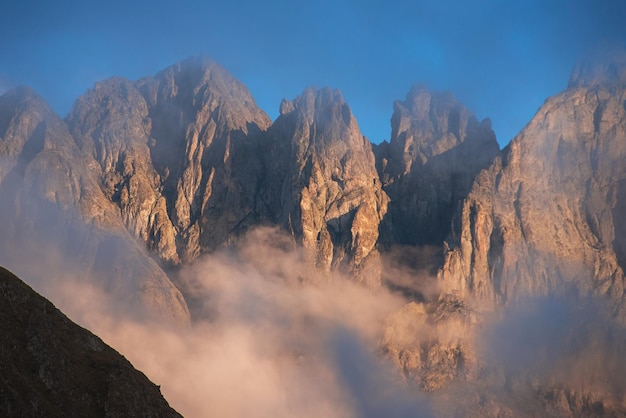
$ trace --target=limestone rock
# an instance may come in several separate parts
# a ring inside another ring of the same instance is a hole
[[[0,415],[7,417],[48,416],[161,417],[179,417],[162,396],[158,387],[148,380],[144,374],[136,370],[124,357],[108,346],[96,336],[72,322],[49,302],[8,271],[0,267],[0,327],[2,331],[0,342]]]
[[[339,91],[326,88],[319,90],[310,88],[292,102],[284,101],[281,107],[281,114],[268,131],[265,140],[267,152],[265,157],[267,171],[261,194],[261,201],[268,202],[275,223],[288,229],[299,243],[310,250],[316,265],[326,270],[343,265],[350,271],[355,272],[361,281],[368,273],[374,281],[380,275],[375,270],[379,267],[377,245],[379,224],[386,213],[388,198],[381,188],[370,143],[364,138],[350,109]]]
[[[255,195],[260,163],[252,137],[268,127],[271,121],[255,104],[247,89],[220,66],[206,58],[191,58],[164,70],[155,76],[132,82],[117,77],[98,84],[78,100],[68,119],[68,124],[80,147],[99,162],[104,193],[118,205],[128,229],[164,262],[173,265],[192,260],[200,254],[228,242],[256,220]]]
[[[422,86],[413,86],[404,102],[398,101],[394,103],[394,112],[391,119],[392,131],[390,142],[376,147],[377,165],[385,190],[390,197],[389,212],[382,227],[383,235],[380,239],[387,245],[395,244],[410,245],[421,244],[440,245],[448,234],[452,215],[458,203],[467,195],[478,172],[489,165],[499,150],[495,137],[488,120],[478,121],[452,94],[432,92]]]
[[[618,84],[614,75],[623,73],[624,60],[611,63],[610,77],[598,78],[598,71],[589,78],[577,68],[569,89],[547,100],[531,121],[494,162],[490,168],[479,175],[468,197],[456,214],[453,231],[447,242],[448,248],[445,263],[439,274],[439,279],[446,290],[482,300],[484,306],[506,305],[526,295],[542,295],[572,291],[580,295],[593,294],[605,296],[612,301],[615,315],[624,321],[626,317],[624,290],[624,267],[626,263],[626,224],[623,220],[626,206],[626,84]]]
[[[148,107],[143,97],[133,84],[123,78],[115,78],[96,84],[95,88],[78,99],[68,119],[72,132],[83,152],[93,157],[99,165],[98,173],[103,191],[108,200],[118,205],[126,228],[135,236],[144,242],[165,261],[175,264],[180,261],[176,250],[175,231],[167,213],[166,201],[160,192],[161,188],[160,177],[152,165],[149,146],[149,138],[151,123],[148,117]]]
[[[114,78],[100,83],[78,100],[67,121],[80,149],[98,162],[101,187],[105,195],[118,206],[127,229],[165,264],[178,265],[230,242],[252,225],[277,224],[291,231],[296,241],[311,249],[315,264],[325,269],[342,265],[353,271],[379,276],[377,244],[379,223],[386,213],[387,198],[381,187],[370,144],[362,135],[348,106],[337,91],[308,89],[301,97],[281,104],[281,115],[268,131],[270,120],[256,105],[245,87],[214,62],[200,58],[193,58],[171,67],[152,77],[135,82]]]
[[[189,321],[189,314],[183,297],[161,269],[143,250],[126,231],[115,208],[103,194],[93,170],[97,163],[77,147],[64,122],[56,116],[43,100],[29,89],[22,88],[6,92],[0,99],[0,196],[0,212],[4,220],[0,226],[0,260],[19,272],[52,269],[70,271],[79,276],[83,276],[131,305],[139,304],[181,321]]]

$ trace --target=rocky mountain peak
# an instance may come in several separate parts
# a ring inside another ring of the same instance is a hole
[[[624,299],[625,229],[622,212],[626,201],[626,169],[624,164],[626,153],[626,108],[626,84],[622,84],[624,55],[610,61],[598,61],[590,66],[579,64],[575,70],[568,89],[548,99],[529,123],[511,142],[500,158],[478,177],[471,192],[457,211],[445,263],[439,275],[447,288],[478,298],[484,306],[507,305],[524,295],[551,295],[573,288],[581,294],[607,297],[617,318],[626,321],[626,309]]]
[[[73,146],[73,142],[65,126],[41,96],[29,87],[22,86],[8,91],[0,97],[0,153],[0,157],[15,157],[25,151],[27,155],[22,155],[22,158],[34,158],[34,153],[44,149],[56,148],[60,150]],[[30,137],[31,141],[25,141]]]
[[[285,149],[291,149],[291,157],[283,156],[298,163],[298,170],[304,170],[306,164],[313,164],[329,178],[333,176],[349,182],[354,181],[365,174],[369,179],[369,185],[377,175],[374,168],[369,163],[369,153],[371,153],[371,146],[361,133],[358,124],[340,91],[327,88],[319,89],[310,87],[292,101],[283,101],[281,107],[282,113],[272,126],[269,132],[274,147],[279,146]],[[350,163],[346,165],[346,157],[350,155]]]
[[[2,103],[10,103],[15,104],[22,103],[26,103],[30,101],[34,101],[46,106],[45,102],[33,89],[28,86],[19,86],[6,91],[2,96]]]
[[[416,85],[411,88],[404,101],[395,101],[394,106],[394,111],[391,121],[392,133],[390,142],[395,153],[396,170],[405,173],[411,170],[412,163],[424,164],[428,159],[445,152],[465,141],[467,134],[467,127],[476,124],[476,120],[470,112],[449,92],[432,92],[422,85]]]
[[[342,94],[339,90],[333,89],[326,87],[319,89],[315,87],[308,87],[303,93],[292,101],[284,100],[281,104],[281,115],[295,114],[303,122],[310,125],[315,125],[325,129],[334,129],[341,125],[348,127],[355,125],[355,121],[349,106],[345,101]],[[333,139],[347,139],[339,135],[335,136],[329,135]],[[314,136],[315,139],[321,139],[317,136]]]
[[[255,187],[256,175],[252,173],[261,163],[240,164],[235,161],[242,155],[254,155],[252,137],[267,129],[271,122],[268,116],[258,108],[246,87],[215,62],[205,57],[193,57],[169,67],[155,75],[133,83],[116,77],[98,84],[78,101],[67,122],[81,148],[96,159],[102,168],[101,179],[103,190],[108,197],[119,206],[127,228],[165,263],[174,265],[193,259],[205,251],[223,244],[236,229],[247,224],[244,220],[254,212],[254,197],[240,190]]]
[[[144,95],[149,107],[158,107],[159,103],[167,108],[162,111],[168,114],[189,117],[196,113],[203,113],[207,116],[219,110],[215,116],[221,116],[229,129],[241,129],[246,134],[249,128],[247,122],[254,121],[257,128],[264,130],[270,125],[271,121],[267,115],[257,107],[254,100],[245,86],[231,75],[228,71],[207,57],[193,57],[164,69],[153,77],[140,80],[137,84]],[[187,119],[182,119],[183,126],[191,121]]]
[[[307,87],[302,94],[293,101],[293,107],[310,121],[318,120],[322,123],[331,123],[334,116],[339,116],[334,112],[345,109],[346,115],[340,114],[343,119],[344,123],[349,124],[352,116],[349,107],[345,102],[341,91],[327,87],[319,89],[315,87]]]
[[[422,85],[414,85],[408,93],[404,101],[395,101],[391,120],[392,134],[390,142],[377,147],[377,167],[385,189],[391,200],[382,239],[385,244],[441,244],[449,229],[452,216],[458,202],[466,196],[470,189],[474,178],[480,170],[487,167],[498,152],[499,148],[488,119],[479,122],[470,111],[449,92],[432,92]]]
[[[0,181],[3,176],[2,171],[7,171],[8,167],[14,163],[16,158],[21,152],[25,144],[26,138],[31,137],[41,122],[39,117],[24,118],[23,115],[33,113],[44,114],[49,111],[47,106],[43,100],[31,89],[27,87],[19,87],[8,91],[0,97],[0,136],[3,140],[0,143],[0,155],[5,159],[4,163],[0,166]],[[42,143],[37,146],[41,147]]]
[[[98,163],[78,147],[65,122],[58,117],[41,98],[28,89],[18,89],[0,98],[0,193],[0,215],[4,221],[0,227],[0,263],[20,271],[35,269],[54,271],[61,269],[75,272],[108,289],[117,297],[132,305],[159,311],[165,315],[185,322],[189,321],[189,314],[182,296],[159,267],[129,235],[117,213],[115,206],[102,192],[99,179]],[[33,258],[39,262],[32,263]]]
[[[295,238],[310,250],[316,264],[324,269],[329,269],[333,266],[345,265],[354,270],[365,271],[365,265],[378,256],[375,246],[378,236],[378,226],[386,211],[387,197],[381,188],[370,143],[364,138],[348,105],[338,90],[309,88],[293,101],[282,101],[281,115],[267,132],[268,149],[267,164],[268,175],[264,194],[268,195],[264,200],[278,203],[274,212],[276,221],[292,232]]]
[[[452,108],[462,106],[451,92],[444,91],[444,92],[431,91],[426,85],[420,84],[414,84],[410,89],[406,96],[404,101],[398,101],[394,102],[394,109],[399,108],[407,110],[413,119],[424,121],[430,119],[430,115],[434,112],[436,114],[438,108],[440,113],[446,108]],[[437,124],[437,120],[432,121]]]
[[[626,49],[620,46],[605,46],[596,50],[578,62],[572,71],[568,85],[569,88],[603,86],[609,88],[622,88],[626,87]]]

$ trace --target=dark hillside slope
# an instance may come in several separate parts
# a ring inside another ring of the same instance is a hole
[[[162,396],[158,387],[148,380],[144,374],[138,371],[121,355],[104,343],[96,336],[72,322],[51,303],[33,290],[10,272],[0,267],[0,393],[0,417],[52,417],[56,416],[97,417],[179,417]]]

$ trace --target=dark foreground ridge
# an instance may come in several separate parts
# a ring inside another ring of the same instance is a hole
[[[74,323],[48,301],[10,272],[0,266],[0,403],[0,417],[52,417],[57,416],[96,417],[181,417],[168,404],[161,394],[159,388],[142,373],[137,370],[120,354],[108,346],[98,337]]]

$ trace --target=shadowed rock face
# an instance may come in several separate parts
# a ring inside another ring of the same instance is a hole
[[[381,240],[385,245],[397,244],[410,245],[421,244],[440,245],[448,233],[453,212],[458,204],[468,193],[474,179],[480,170],[489,166],[499,149],[488,119],[480,122],[451,94],[430,92],[423,86],[414,86],[408,94],[404,102],[398,101],[394,103],[394,112],[391,119],[392,133],[390,142],[382,144],[376,148],[377,166],[386,191],[390,198],[389,211],[382,228]]]
[[[268,204],[274,222],[288,229],[304,247],[310,249],[316,265],[324,269],[344,265],[361,279],[366,279],[365,273],[371,274],[372,278],[379,275],[378,253],[376,249],[379,225],[386,212],[388,199],[381,188],[370,143],[362,135],[348,105],[338,91],[329,89],[318,90],[310,88],[293,101],[283,101],[280,110],[281,114],[268,131],[265,140],[267,173],[260,198]]]
[[[189,321],[189,314],[182,296],[158,265],[152,260],[127,232],[116,209],[101,191],[95,171],[96,162],[77,147],[64,122],[56,116],[42,99],[28,88],[19,88],[0,96],[0,210],[3,220],[0,230],[0,262],[22,272],[46,271],[50,274],[57,269],[85,277],[131,305],[139,304],[176,320]]]
[[[155,76],[133,83],[117,77],[100,83],[78,100],[67,121],[71,131],[82,150],[94,157],[101,167],[100,177],[105,195],[119,207],[127,228],[163,261],[173,265],[192,260],[204,251],[212,249],[227,242],[260,218],[255,211],[255,197],[260,167],[255,144],[249,139],[269,126],[271,120],[255,104],[247,89],[220,66],[204,58],[193,58],[168,68]]]
[[[542,295],[572,291],[581,294],[596,294],[608,297],[612,302],[615,316],[626,321],[624,305],[624,210],[626,172],[626,84],[619,75],[624,71],[624,61],[619,59],[608,66],[601,64],[598,71],[575,70],[568,90],[547,100],[533,119],[503,152],[490,168],[479,176],[469,195],[456,215],[445,263],[438,276],[446,291],[476,297],[488,305],[505,305],[525,295]]]
[[[2,325],[2,337],[0,341],[0,415],[7,417],[43,416],[110,417],[179,417],[162,396],[158,387],[151,382],[122,356],[104,343],[96,336],[72,322],[50,303],[5,269],[0,267],[0,318]]]

